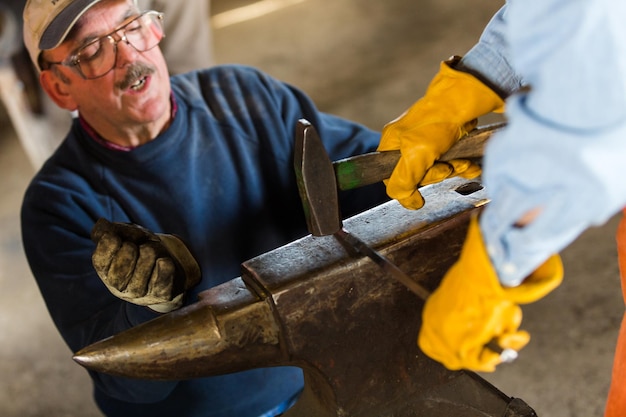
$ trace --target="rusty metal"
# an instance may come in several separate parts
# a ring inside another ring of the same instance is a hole
[[[90,369],[129,377],[175,380],[214,375],[267,366],[294,365],[303,368],[306,388],[298,402],[283,417],[534,417],[534,411],[521,400],[512,399],[473,373],[449,371],[423,354],[417,347],[416,337],[421,324],[422,300],[402,285],[381,273],[380,269],[366,258],[355,259],[332,237],[308,236],[243,263],[241,277],[203,292],[198,302],[86,348],[76,354],[76,360]],[[345,226],[428,289],[433,290],[459,253],[470,215],[487,200],[483,189],[465,196],[456,191],[469,183],[465,180],[454,179],[421,189],[427,205],[420,211],[406,211],[393,201],[344,221]]]

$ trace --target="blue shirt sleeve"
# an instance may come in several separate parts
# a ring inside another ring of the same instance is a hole
[[[506,34],[508,10],[506,4],[492,18],[483,32],[477,44],[465,54],[457,68],[464,71],[472,73],[502,97],[507,97],[522,87],[523,81],[513,68],[510,61],[510,51]]]
[[[485,155],[484,180],[492,199],[481,218],[481,229],[492,261],[503,285],[517,285],[544,260],[566,247],[586,228],[603,223],[626,204],[626,187],[623,182],[621,168],[626,149],[626,27],[623,23],[626,13],[626,3],[605,1],[513,0],[492,21],[492,26],[500,29],[484,36],[468,58],[467,64],[479,69],[491,68],[492,63],[506,63],[529,88],[514,94],[507,101],[508,127],[491,141]],[[514,225],[524,213],[539,207],[541,213],[530,225],[520,228]],[[504,72],[484,70],[501,86],[512,85]],[[504,49],[499,53],[496,44]]]

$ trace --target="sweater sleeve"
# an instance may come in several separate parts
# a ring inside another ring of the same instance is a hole
[[[301,90],[253,68],[242,66],[224,66],[215,71],[203,72],[201,86],[213,86],[213,91],[207,95],[222,100],[225,96],[229,100],[213,104],[209,99],[209,107],[220,108],[213,113],[221,114],[225,108],[232,109],[229,113],[221,116],[232,128],[245,131],[243,135],[260,144],[262,166],[260,170],[263,181],[282,184],[277,188],[295,190],[295,175],[293,169],[293,152],[295,140],[296,126],[299,119],[305,118],[315,127],[331,159],[336,160],[373,151],[377,148],[381,134],[361,124],[319,110],[309,96]],[[349,216],[380,203],[388,200],[382,183],[340,193],[341,205],[344,216]],[[242,105],[233,105],[232,100],[240,101]],[[284,194],[275,198],[280,200],[287,198]],[[299,195],[295,193],[291,196],[299,200]],[[216,95],[215,88],[216,84],[220,89]],[[282,206],[293,207],[289,203]],[[299,201],[293,204],[300,206]]]
[[[21,213],[22,240],[29,265],[54,323],[70,349],[74,352],[92,343],[130,328],[157,316],[146,308],[127,303],[115,297],[108,291],[95,272],[91,263],[91,255],[96,246],[90,239],[91,228],[99,216],[96,208],[102,206],[88,190],[85,183],[50,178],[40,174],[35,178],[24,197]],[[174,387],[174,383],[146,381],[132,381],[103,374],[91,373],[94,383],[109,396],[131,402],[140,401],[156,401],[168,395]]]

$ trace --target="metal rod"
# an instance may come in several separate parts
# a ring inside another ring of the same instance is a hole
[[[373,261],[384,271],[408,288],[422,299],[425,300],[430,296],[430,292],[419,283],[410,278],[409,276],[388,259],[373,249],[354,235],[348,232],[345,228],[342,228],[333,234],[338,240],[342,240],[352,247],[359,251],[363,255],[368,257]]]

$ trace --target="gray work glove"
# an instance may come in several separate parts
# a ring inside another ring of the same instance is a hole
[[[91,233],[91,238],[97,245],[92,257],[92,263],[98,275],[114,296],[131,303],[148,307],[157,312],[166,313],[182,306],[184,292],[200,282],[200,267],[185,245],[180,239],[172,235],[153,233],[142,227],[134,224],[110,222],[102,218],[95,223]]]

